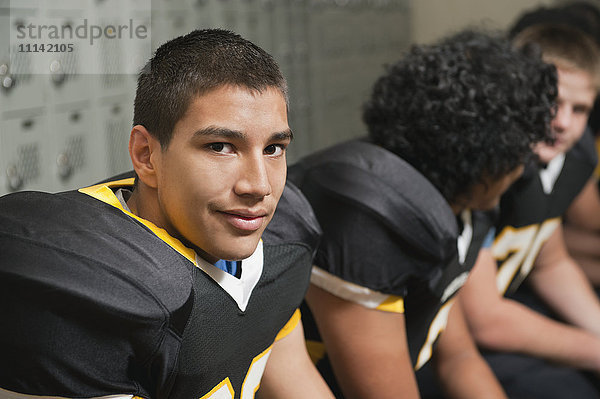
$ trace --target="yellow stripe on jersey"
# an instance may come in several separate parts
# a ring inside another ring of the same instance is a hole
[[[195,265],[196,265],[196,256],[195,251],[187,247],[177,239],[173,237],[165,230],[157,226],[153,223],[134,214],[124,209],[119,200],[114,193],[112,189],[121,187],[126,188],[131,188],[134,183],[134,178],[120,180],[101,184],[80,189],[78,191],[120,209],[124,213],[140,222],[150,229],[153,233]]]
[[[234,390],[229,377],[227,377],[211,390],[207,394],[203,395],[200,399],[207,399],[213,397],[213,395],[217,395],[221,398],[234,398]]]
[[[404,313],[405,311],[403,297],[391,295],[375,309],[388,312],[399,313]]]
[[[280,330],[275,339],[275,341],[277,341],[285,337],[294,330],[299,323],[299,322],[301,318],[301,314],[299,309],[296,309],[296,310],[284,327]]]
[[[326,353],[325,346],[322,342],[310,340],[306,340],[307,351],[313,363],[316,364],[324,357]]]

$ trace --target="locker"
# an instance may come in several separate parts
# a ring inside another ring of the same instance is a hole
[[[50,172],[46,166],[50,163],[50,151],[52,147],[47,128],[47,119],[43,108],[37,109],[21,110],[11,114],[0,122],[0,169],[2,173],[2,183],[0,187],[0,193],[4,194],[20,190],[52,190],[52,185]]]

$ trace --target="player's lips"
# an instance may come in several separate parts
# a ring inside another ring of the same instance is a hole
[[[567,132],[562,132],[560,133],[554,133],[554,141],[553,146],[558,146],[562,144],[567,140],[566,133]]]
[[[551,144],[551,148],[556,149],[560,149],[565,146],[565,140],[563,139],[556,139],[552,145]]]
[[[264,211],[236,210],[229,210],[227,211],[222,211],[220,212],[231,225],[236,228],[240,230],[249,231],[256,231],[262,226],[264,221],[268,214]]]

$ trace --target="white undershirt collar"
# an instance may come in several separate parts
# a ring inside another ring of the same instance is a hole
[[[460,263],[463,264],[466,258],[467,253],[472,240],[473,233],[472,218],[470,209],[466,209],[461,212],[460,216],[463,224],[463,229],[457,240],[458,258]]]
[[[547,165],[546,168],[540,170],[539,173],[544,193],[549,194],[551,193],[556,182],[561,172],[564,165],[565,159],[565,153],[561,153],[553,158]]]

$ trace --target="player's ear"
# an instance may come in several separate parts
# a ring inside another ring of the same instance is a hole
[[[159,141],[142,125],[135,125],[132,129],[129,142],[129,151],[134,169],[140,181],[146,185],[153,188],[157,188],[156,160],[154,154],[158,154],[161,150]]]

